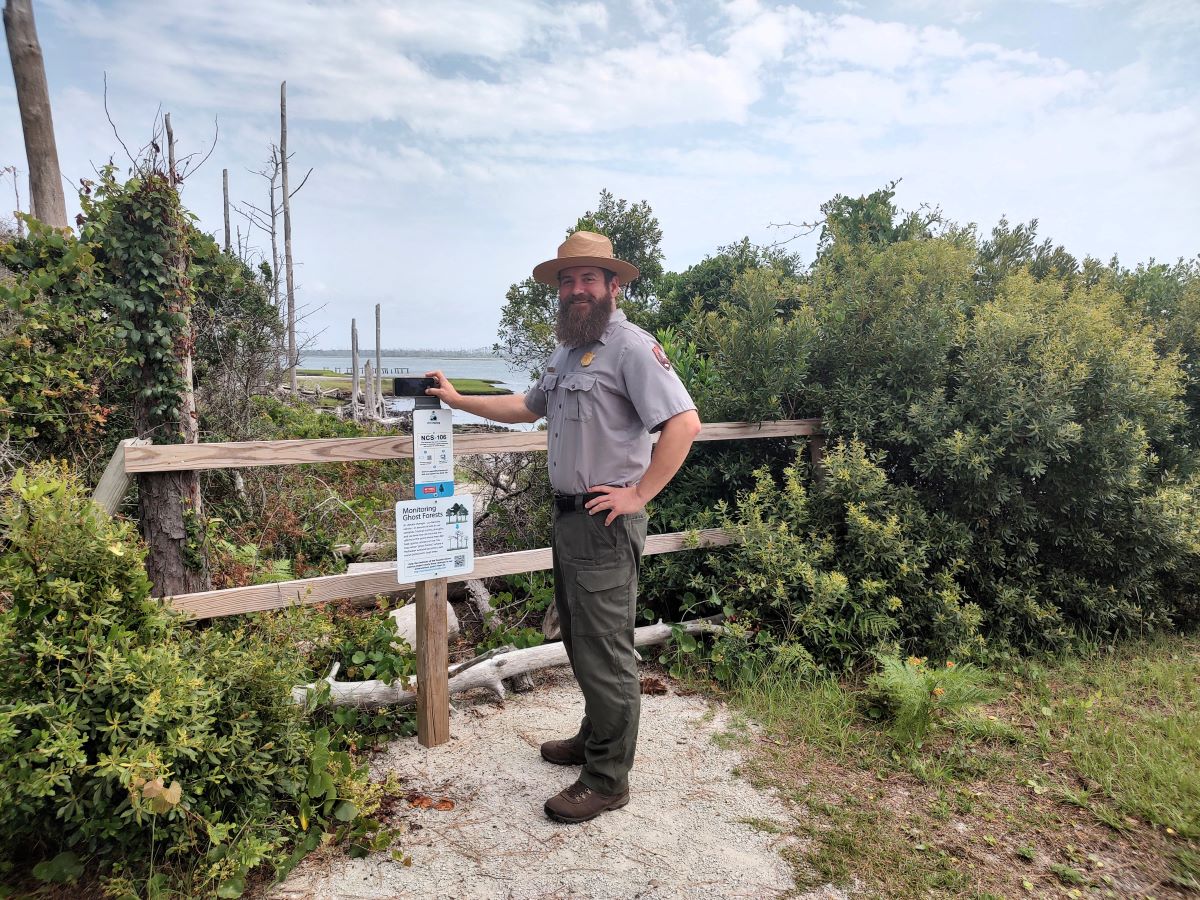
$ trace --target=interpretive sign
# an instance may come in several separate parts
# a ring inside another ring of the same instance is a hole
[[[441,497],[397,502],[396,507],[397,567],[398,582],[405,583],[469,573],[474,569],[473,548],[473,498],[468,495],[460,497]]]
[[[429,497],[448,497],[454,495],[454,468],[452,414],[450,410],[438,408],[415,408],[412,415],[414,442],[414,497],[418,499]]]

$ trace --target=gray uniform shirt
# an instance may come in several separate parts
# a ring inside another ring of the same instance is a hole
[[[697,408],[659,345],[650,334],[628,321],[622,310],[616,309],[598,342],[574,348],[559,345],[549,359],[544,375],[524,396],[527,409],[548,419],[548,463],[551,485],[557,493],[580,494],[597,485],[625,486],[639,482],[649,465],[651,454],[650,433],[657,432],[670,417]]]

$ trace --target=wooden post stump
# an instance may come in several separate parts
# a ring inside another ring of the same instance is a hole
[[[418,582],[416,593],[417,617],[417,705],[418,739],[421,746],[432,747],[447,742],[449,738],[448,642],[446,609],[447,591],[447,579],[441,578]]]
[[[813,434],[810,438],[810,451],[812,467],[813,480],[815,484],[821,484],[825,478],[824,461],[825,436],[822,434]]]

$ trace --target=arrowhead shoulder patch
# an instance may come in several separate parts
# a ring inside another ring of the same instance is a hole
[[[671,363],[665,352],[658,343],[653,344],[653,352],[660,365],[666,370],[671,371],[672,367]]]

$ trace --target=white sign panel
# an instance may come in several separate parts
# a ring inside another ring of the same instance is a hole
[[[466,495],[404,501],[396,503],[397,563],[398,582],[403,583],[469,573],[473,570],[473,497]]]
[[[454,495],[454,469],[452,415],[451,410],[440,409],[414,409],[412,417],[414,440],[414,496],[418,499],[430,497],[446,497]]]

